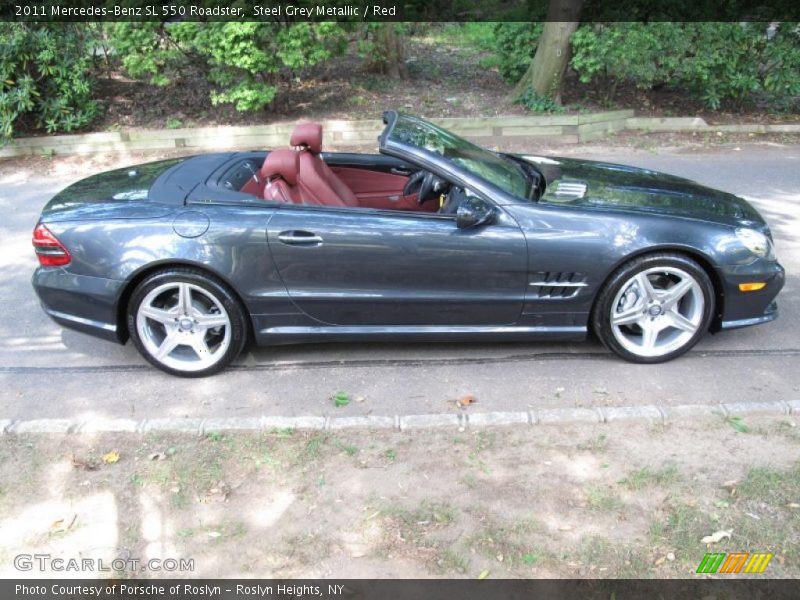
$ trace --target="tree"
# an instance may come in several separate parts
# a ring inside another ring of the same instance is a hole
[[[534,57],[529,67],[514,89],[513,96],[518,99],[531,94],[537,97],[547,98],[560,103],[562,80],[569,61],[570,38],[580,24],[578,20],[583,0],[550,0],[548,8],[547,21],[544,26]]]
[[[365,69],[371,72],[383,74],[395,79],[407,77],[405,45],[403,41],[403,24],[387,22],[369,25],[373,40],[366,45],[363,51],[366,57],[365,62]]]

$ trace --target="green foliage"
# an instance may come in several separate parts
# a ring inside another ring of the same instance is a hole
[[[92,84],[91,72],[92,60],[90,40],[84,35],[86,31],[80,24],[50,24],[2,22],[0,26],[0,143],[9,139],[21,127],[42,129],[49,133],[73,131],[89,123],[97,113],[97,105],[91,100]]]
[[[540,96],[531,88],[527,88],[516,102],[524,106],[533,112],[546,113],[563,113],[566,109],[551,98],[544,96]]]
[[[524,22],[510,22],[506,23],[497,23],[494,27],[493,35],[494,49],[497,56],[497,66],[500,74],[508,83],[516,83],[524,74],[530,65],[536,50],[543,27],[542,23]]]
[[[580,28],[572,38],[573,57],[571,64],[585,83],[599,77],[613,87],[618,81],[629,81],[644,89],[663,86],[679,89],[701,99],[712,109],[717,109],[726,101],[746,101],[756,92],[780,99],[800,95],[800,34],[796,23],[782,23],[771,40],[767,34],[767,23],[731,23],[727,22],[677,23],[656,23],[632,23],[592,24]]]
[[[313,23],[243,22],[182,22],[165,24],[153,23],[117,23],[110,26],[110,41],[128,74],[136,78],[148,77],[155,85],[167,85],[188,65],[199,66],[204,70],[208,81],[214,85],[210,100],[215,104],[230,103],[239,111],[253,111],[263,109],[273,101],[281,85],[292,79],[298,71],[324,61],[343,50],[343,30],[334,22]]]

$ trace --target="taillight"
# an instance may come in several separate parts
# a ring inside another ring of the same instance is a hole
[[[71,255],[64,245],[60,242],[44,224],[39,223],[34,230],[32,242],[38,259],[41,266],[47,267],[64,266],[70,263],[71,259]]]

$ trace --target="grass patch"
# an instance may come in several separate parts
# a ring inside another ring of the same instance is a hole
[[[595,453],[603,452],[608,448],[608,439],[606,433],[602,433],[598,435],[578,444],[578,449]]]
[[[586,494],[587,506],[591,509],[596,511],[607,512],[619,510],[623,508],[624,504],[617,494],[610,488],[602,486],[591,486],[586,489]]]
[[[790,469],[782,471],[766,467],[756,467],[749,470],[744,479],[737,485],[737,492],[740,498],[746,501],[753,501],[764,502],[771,505],[778,506],[784,505],[790,502],[800,502],[800,461]]]
[[[620,484],[631,490],[640,490],[646,487],[658,485],[659,486],[666,486],[677,482],[680,478],[679,470],[675,464],[668,464],[654,470],[648,467],[646,467],[632,471],[626,477],[619,481]]]
[[[741,433],[747,433],[751,430],[746,424],[743,419],[739,416],[734,416],[727,418],[727,422],[736,432]]]
[[[614,573],[616,577],[627,578],[642,578],[647,576],[651,569],[649,561],[633,546],[614,543],[602,536],[589,536],[582,539],[580,544],[568,557],[576,558],[578,563],[590,573],[600,577],[606,576],[607,572]]]
[[[535,534],[541,532],[542,528],[541,524],[533,519],[523,519],[507,526],[493,523],[481,529],[469,538],[468,543],[473,550],[491,559],[501,561],[510,567],[521,566],[531,566],[550,557],[534,538]]]

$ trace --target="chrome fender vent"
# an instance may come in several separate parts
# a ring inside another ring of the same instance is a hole
[[[577,181],[562,181],[557,184],[554,194],[557,198],[565,199],[567,198],[574,199],[584,198],[588,187],[585,183]]]
[[[582,273],[566,272],[538,272],[533,274],[532,280],[529,284],[529,297],[541,299],[566,299],[574,297],[584,288],[588,286],[586,279],[586,275]]]

